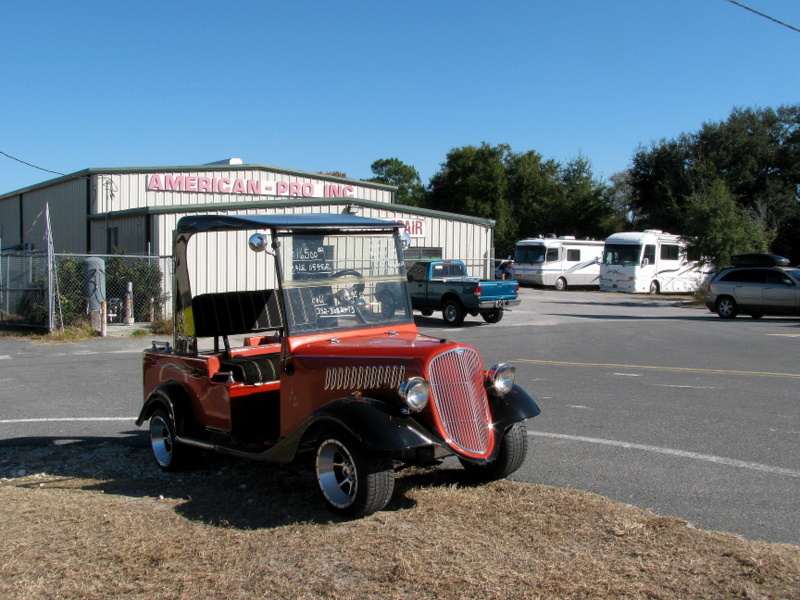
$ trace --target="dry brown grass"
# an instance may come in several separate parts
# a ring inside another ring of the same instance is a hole
[[[7,599],[245,599],[256,598],[405,599],[614,598],[637,599],[800,599],[800,547],[746,541],[730,535],[696,530],[683,521],[614,502],[585,492],[504,481],[476,488],[461,479],[461,470],[407,471],[399,476],[397,499],[384,511],[356,522],[338,521],[320,503],[307,465],[279,467],[212,457],[198,470],[176,476],[163,474],[152,466],[148,450],[133,447],[72,445],[46,449],[0,449],[0,523],[0,597]]]

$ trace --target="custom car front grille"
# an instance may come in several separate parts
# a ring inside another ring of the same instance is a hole
[[[458,449],[477,454],[484,454],[489,450],[490,436],[490,417],[483,382],[482,364],[476,351],[468,348],[458,348],[443,353],[432,360],[429,367],[432,397],[434,405],[444,429],[444,433],[449,442]]]

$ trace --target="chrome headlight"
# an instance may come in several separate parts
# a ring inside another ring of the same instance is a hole
[[[491,368],[487,373],[486,377],[487,385],[497,394],[502,396],[507,393],[513,388],[515,381],[516,368],[506,363],[499,363]]]
[[[401,397],[412,412],[417,412],[425,408],[429,400],[430,392],[430,383],[421,377],[411,377],[403,382],[399,387],[399,393]]]

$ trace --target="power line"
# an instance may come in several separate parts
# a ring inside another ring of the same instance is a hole
[[[6,153],[7,152],[0,151],[0,154],[18,162],[33,168],[50,173],[64,176],[65,174],[40,167],[36,165],[29,163],[11,155]]]
[[[751,12],[776,23],[799,33],[800,33],[800,29],[756,10],[739,2],[735,0],[725,0],[728,2]]]

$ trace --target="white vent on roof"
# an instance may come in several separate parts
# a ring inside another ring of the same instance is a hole
[[[240,158],[229,158],[226,159],[209,163],[206,163],[206,165],[242,165],[244,161]]]

